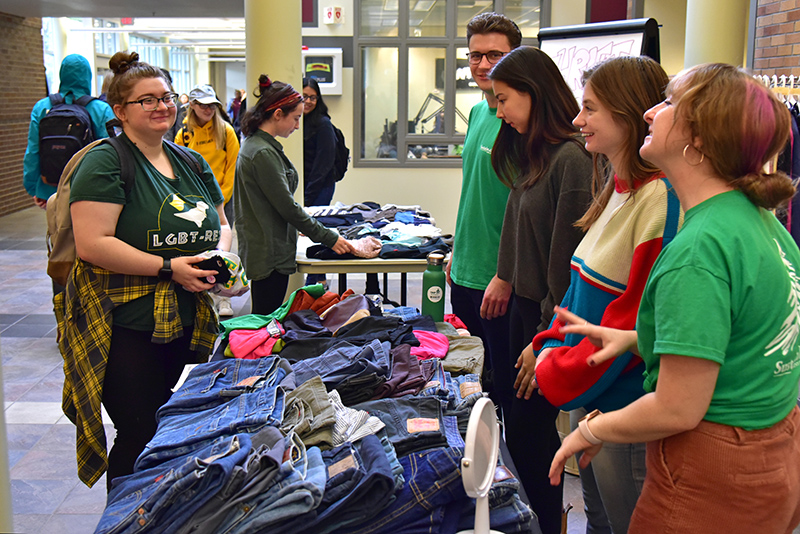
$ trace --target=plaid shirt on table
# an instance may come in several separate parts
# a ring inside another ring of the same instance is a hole
[[[183,333],[173,282],[160,281],[155,277],[117,274],[77,259],[67,282],[66,290],[55,297],[54,305],[57,322],[58,343],[64,362],[65,379],[62,400],[62,410],[77,427],[76,446],[79,479],[91,487],[107,469],[107,456],[106,439],[101,414],[102,389],[111,341],[112,311],[116,307],[155,291],[155,298],[153,343],[166,344],[180,337]],[[218,330],[218,325],[210,297],[205,291],[196,294],[196,310],[193,335],[190,348],[198,352],[199,357],[207,357],[212,351]]]

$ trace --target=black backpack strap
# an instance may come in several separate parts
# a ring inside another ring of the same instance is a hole
[[[51,103],[51,107],[64,103],[64,96],[59,93],[56,93],[49,95],[50,103]]]
[[[82,106],[82,107],[86,107],[89,103],[96,99],[96,98],[90,95],[85,95],[75,100],[75,103]]]
[[[114,148],[119,158],[120,164],[120,176],[123,182],[126,198],[133,186],[135,178],[135,164],[133,155],[123,140],[117,137],[110,137],[103,140]]]
[[[109,138],[112,138],[117,136],[115,128],[122,128],[121,120],[115,117],[106,122],[105,128]]]
[[[203,172],[200,164],[194,156],[188,149],[173,142],[165,139],[165,143],[172,149],[174,153],[190,166],[190,167],[198,176],[202,176]]]

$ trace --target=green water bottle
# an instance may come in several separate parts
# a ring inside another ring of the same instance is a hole
[[[428,254],[427,259],[427,267],[423,274],[423,284],[422,307],[421,311],[423,315],[430,315],[435,321],[439,322],[443,321],[445,304],[445,298],[446,276],[443,270],[443,263],[445,256],[442,252],[435,251]]]

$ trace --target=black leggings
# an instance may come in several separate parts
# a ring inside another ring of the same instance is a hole
[[[519,477],[531,505],[539,520],[540,527],[543,534],[559,534],[561,530],[561,517],[563,494],[563,481],[557,486],[551,486],[548,478],[549,468],[553,458],[560,445],[560,441],[555,424],[559,410],[535,391],[529,400],[514,398],[509,415],[505,420],[505,434],[508,448],[518,472]],[[510,305],[510,358],[515,362],[526,345],[532,341],[541,320],[541,308],[539,303],[513,294]]]
[[[289,276],[274,271],[267,278],[251,281],[251,314],[268,315],[275,311],[284,301],[284,299],[288,285]]]
[[[114,325],[112,332],[111,344],[103,387],[102,401],[115,427],[116,435],[108,460],[107,489],[111,490],[111,482],[116,477],[131,474],[136,459],[155,434],[157,426],[155,416],[156,412],[170,397],[172,388],[180,376],[185,364],[198,362],[198,353],[189,349],[193,328],[185,328],[183,336],[168,344],[155,344],[151,342],[152,332],[134,330]]]

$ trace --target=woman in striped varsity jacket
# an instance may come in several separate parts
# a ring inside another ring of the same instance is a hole
[[[634,329],[639,304],[648,275],[658,255],[676,233],[682,221],[680,205],[667,179],[656,167],[641,158],[638,150],[647,132],[647,125],[642,118],[644,111],[661,101],[668,77],[658,63],[646,57],[626,57],[609,60],[583,73],[584,91],[581,111],[573,122],[579,127],[594,161],[595,199],[588,211],[577,223],[586,233],[571,260],[571,283],[561,306],[594,323],[625,329]],[[603,411],[621,408],[644,394],[641,359],[629,352],[613,361],[591,367],[586,359],[599,349],[583,336],[561,334],[559,319],[554,319],[549,328],[536,336],[520,357],[517,367],[522,367],[515,385],[519,395],[529,396],[535,386],[553,404],[578,415],[597,408]],[[645,444],[608,445],[581,474],[588,521],[600,532],[625,533],[644,481],[645,469]],[[538,354],[533,377],[528,372],[534,353]]]

